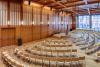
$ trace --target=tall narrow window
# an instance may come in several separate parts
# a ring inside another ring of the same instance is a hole
[[[86,15],[82,16],[78,16],[78,27],[82,29],[89,29],[90,27],[90,20],[89,15]]]
[[[92,15],[92,29],[99,31],[100,31],[100,15]]]
[[[20,4],[14,3],[10,3],[10,24],[13,25],[20,25]]]
[[[0,25],[7,25],[7,2],[4,2],[0,1]]]
[[[33,9],[33,20],[34,24],[40,24],[40,7],[34,6]]]
[[[28,25],[32,24],[32,7],[28,5],[24,5],[23,8],[23,23],[24,25]]]

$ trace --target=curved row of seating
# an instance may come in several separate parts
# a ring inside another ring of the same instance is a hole
[[[100,46],[94,46],[90,49],[86,50],[86,54],[90,54],[95,53],[100,50]]]
[[[67,36],[66,33],[57,33],[59,34],[54,34],[53,37],[60,38],[66,37]]]
[[[41,41],[41,43],[45,43],[53,45],[51,44],[55,44],[55,45],[59,43],[60,44],[66,44],[70,43],[66,40],[62,39],[53,40],[55,39],[50,40],[49,38],[49,40],[45,40]]]
[[[31,64],[38,65],[41,67],[85,67],[85,57],[83,56],[78,55],[77,53],[77,49],[74,48],[72,43],[62,39],[45,39],[47,40],[43,40],[39,42],[37,42],[31,45],[30,47],[15,49],[14,54],[14,56],[25,63]],[[16,65],[16,64],[13,66],[11,67],[19,67],[17,66]],[[27,66],[30,67],[34,67],[32,66]],[[12,63],[9,65],[13,65]],[[15,61],[18,62],[18,60]],[[7,57],[3,58],[4,59]]]
[[[91,46],[95,45],[94,39],[91,40],[87,42],[83,45],[81,45],[80,49],[87,49],[88,48],[89,50]]]
[[[93,59],[97,62],[100,62],[100,52],[97,52],[96,55],[96,59]]]
[[[60,41],[53,42],[52,40],[51,42],[47,41],[48,42],[44,41],[37,44],[41,44],[42,42],[42,45],[53,45],[57,46],[55,45],[60,46],[61,45],[62,47],[62,45],[66,46],[67,45],[71,45],[71,43],[67,42],[67,43],[63,41],[64,42]]]
[[[73,49],[65,50],[43,50],[34,48],[34,50],[28,48],[28,49],[25,50],[28,52],[34,54],[42,55],[47,56],[58,56],[63,57],[64,56],[68,57],[69,56],[73,56],[77,55],[77,49]]]
[[[26,67],[24,65],[20,63],[15,60],[10,56],[9,55],[7,52],[3,52],[2,54],[2,58],[5,64],[9,67]]]
[[[78,42],[78,46],[80,46],[80,49],[86,49],[86,54],[90,54],[95,53],[100,50],[100,46],[96,46],[96,43],[100,42],[96,40],[100,40],[98,38],[100,37],[100,33],[98,32],[96,32],[88,30],[75,30],[75,31],[71,33],[75,34],[74,33],[78,35],[80,35],[76,33],[76,32],[85,34],[88,33],[88,39],[84,40],[83,40],[79,38],[76,39],[77,40],[79,41],[76,41],[76,45]],[[85,36],[86,35],[82,36],[84,39]],[[83,33],[83,32],[84,32],[85,33]],[[83,44],[82,45],[82,43],[83,43]],[[75,40],[75,39],[74,39],[74,40]]]
[[[67,50],[72,48],[72,45],[68,45],[65,47],[51,47],[50,45],[50,47],[38,45],[36,46],[34,46],[34,47],[45,50]]]
[[[39,43],[34,45],[33,48],[28,48],[25,50],[33,54],[43,55],[48,56],[63,56],[61,57],[65,56],[69,57],[67,56],[70,55],[77,53],[77,49],[73,49],[72,46],[73,45],[64,44],[66,43],[62,44],[56,42],[56,44],[53,43],[53,45],[51,45],[52,43],[51,41],[51,44],[45,43],[46,44],[42,44],[43,42],[40,44]]]
[[[72,66],[79,67],[83,67],[84,66],[84,62],[85,58],[84,56],[82,57],[50,57],[44,56],[34,55],[30,55],[30,54],[23,51],[18,51],[14,53],[23,60],[26,61],[30,63],[38,64],[43,66],[52,67],[58,67],[56,66],[64,67],[68,67]]]

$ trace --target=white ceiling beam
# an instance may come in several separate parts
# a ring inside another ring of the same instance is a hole
[[[87,6],[88,4],[87,0],[82,0],[84,1]],[[91,14],[90,11],[89,7],[87,10],[88,10],[89,16]]]
[[[86,5],[84,1],[85,0],[81,1],[69,3],[63,4],[67,7],[72,7],[77,6]],[[100,2],[100,0],[91,0],[87,2],[89,4],[87,5],[96,3]]]

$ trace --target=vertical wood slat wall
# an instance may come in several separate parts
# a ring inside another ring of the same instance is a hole
[[[21,8],[21,5],[18,3],[16,3],[10,2],[10,7],[8,12],[7,3],[8,2],[4,2],[0,1],[0,46],[4,46],[8,45],[17,44],[17,40],[20,36],[22,38],[23,42],[24,43],[29,42],[40,39],[45,38],[52,35],[52,34],[60,32],[65,32],[67,28],[68,25],[70,25],[71,19],[70,20],[70,15],[68,15],[64,13],[63,14],[61,13],[57,14],[59,13],[54,12],[54,10],[51,11],[51,10],[46,7],[36,6],[37,5],[32,6],[26,5],[23,4]],[[22,7],[22,11],[21,9]]]

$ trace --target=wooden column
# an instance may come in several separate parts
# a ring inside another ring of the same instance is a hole
[[[75,14],[71,14],[72,20],[72,29],[76,29],[76,15]]]
[[[48,12],[47,17],[47,23],[48,23],[47,26],[48,30],[47,28],[47,36],[49,36],[49,23],[48,22],[50,22],[50,14]]]
[[[89,17],[89,21],[90,29],[92,29],[92,17],[90,13]]]
[[[21,0],[20,4],[21,2],[20,7],[20,19],[22,23],[23,19],[23,0]]]
[[[21,3],[20,6],[20,26],[19,24],[20,29],[19,34],[20,32],[19,36],[21,37],[22,35],[21,34],[22,28],[23,16],[23,0],[21,0],[20,3]]]
[[[42,5],[40,12],[40,23],[42,22],[42,17],[43,11],[43,7]],[[42,35],[42,25],[44,24],[40,24],[40,36],[40,40],[42,38],[41,33]]]

